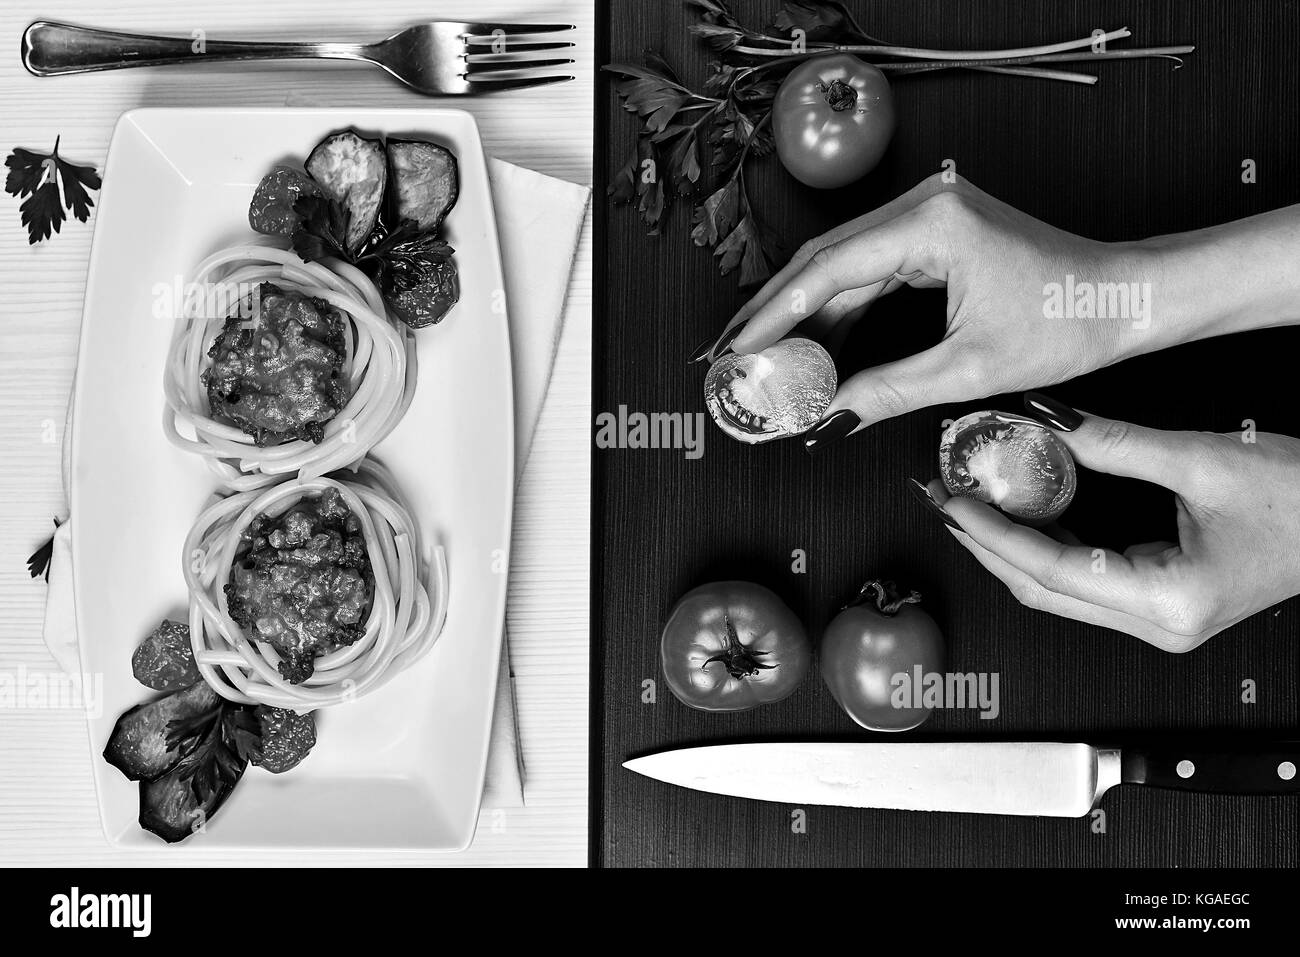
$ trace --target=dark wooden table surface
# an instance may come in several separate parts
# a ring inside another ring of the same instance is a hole
[[[870,575],[902,578],[924,592],[949,641],[949,670],[1000,673],[1001,716],[982,722],[973,711],[936,712],[923,729],[928,735],[1108,741],[1164,732],[1297,736],[1300,607],[1295,600],[1257,615],[1185,656],[1166,655],[1129,637],[1024,609],[908,497],[905,478],[934,476],[939,422],[977,406],[936,407],[877,426],[812,460],[796,441],[751,448],[728,440],[710,424],[703,458],[689,461],[680,450],[597,450],[594,457],[592,786],[593,860],[601,865],[1184,866],[1296,866],[1300,861],[1300,800],[1181,795],[1130,786],[1106,796],[1107,832],[1095,834],[1087,821],[808,808],[806,833],[793,833],[789,807],[680,790],[622,770],[625,758],[675,746],[777,737],[866,738],[837,707],[815,673],[788,700],[747,714],[711,715],[689,710],[668,693],[658,666],[659,631],[675,599],[695,584],[732,577],[763,582],[783,596],[817,636],[836,608]],[[950,48],[1004,47],[1055,41],[1128,25],[1141,45],[1197,44],[1182,70],[1157,61],[1104,64],[1096,87],[969,73],[927,74],[894,82],[899,126],[886,160],[864,182],[840,192],[820,193],[796,185],[773,160],[752,165],[750,187],[787,249],[908,189],[950,157],[970,180],[1021,209],[1063,228],[1103,240],[1120,240],[1205,226],[1300,201],[1300,4],[1293,2],[1032,2],[1025,0],[850,2],[868,31],[895,42]],[[595,410],[702,411],[703,368],[686,364],[688,352],[726,320],[745,297],[688,238],[689,208],[675,209],[661,236],[648,237],[633,211],[598,202]],[[1053,393],[1084,408],[1162,428],[1233,430],[1252,418],[1261,430],[1300,434],[1296,389],[1300,328],[1219,339],[1129,361],[1056,388]],[[1089,542],[1112,546],[1175,536],[1172,503],[1156,489],[1089,474],[1066,524]],[[614,0],[607,8],[604,61],[634,62],[653,49],[694,83],[704,75],[707,53],[684,29],[689,16],[678,1]],[[840,356],[842,372],[901,355],[935,341],[942,332],[943,293],[902,291],[879,303]],[[633,145],[636,127],[603,77],[597,96],[598,196]],[[737,1],[745,18],[766,21],[776,3]],[[1258,182],[1243,185],[1240,168],[1247,157],[1257,163]],[[793,549],[807,550],[807,574],[791,573]],[[1240,700],[1247,678],[1259,686],[1255,704]],[[657,681],[656,703],[643,703],[644,680]],[[1017,409],[1016,396],[979,404]]]

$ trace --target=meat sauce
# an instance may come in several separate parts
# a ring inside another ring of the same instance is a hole
[[[243,533],[225,590],[229,615],[253,639],[270,643],[283,659],[278,670],[287,681],[297,684],[312,676],[316,657],[355,642],[363,633],[373,594],[374,579],[359,520],[335,489],[326,489],[318,497],[303,500],[279,516],[258,515]]]
[[[338,414],[349,398],[343,368],[346,357],[343,316],[324,301],[265,282],[259,288],[251,327],[237,315],[229,318],[207,352],[213,363],[203,376],[211,410],[253,437],[259,448],[295,440],[322,441],[324,426]]]

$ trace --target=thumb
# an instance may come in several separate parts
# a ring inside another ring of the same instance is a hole
[[[1092,470],[1142,480],[1182,493],[1185,489],[1189,463],[1194,459],[1201,433],[1159,430],[1075,410],[1040,393],[1027,393],[1024,401],[1027,412],[1034,418],[1051,428],[1066,446],[1079,464]]]

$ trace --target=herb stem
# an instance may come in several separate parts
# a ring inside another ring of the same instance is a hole
[[[978,61],[1042,55],[1077,49],[1131,36],[1131,31],[1127,27],[1095,36],[1032,47],[985,51],[951,51],[883,45],[839,44],[823,43],[809,44],[807,52],[797,52],[792,48],[762,48],[739,45],[729,48],[734,52],[753,56],[772,57],[806,56],[829,52],[868,54],[914,59]]]
[[[684,134],[695,135],[701,125],[711,120],[715,115],[716,111],[723,101],[718,101],[714,104],[710,104],[711,111],[702,115],[697,119],[686,126],[676,131],[670,136],[665,136],[662,140],[656,141],[665,143],[678,137]]]
[[[997,66],[985,66],[967,65],[961,68],[975,71],[1062,81],[1088,85],[1097,83],[1098,77],[1094,75],[1068,71],[1054,70],[1031,67]]]
[[[1004,58],[996,60],[972,61],[953,60],[947,61],[916,61],[878,64],[878,69],[899,72],[914,72],[935,69],[958,68],[976,65],[985,66],[1013,66],[1035,64],[1099,61],[1117,59],[1152,58],[1165,58],[1181,62],[1179,55],[1193,52],[1194,47],[1186,46],[1098,52],[1077,52]]]
[[[789,57],[779,60],[774,60],[736,70],[737,71],[730,86],[730,95],[734,99],[734,92],[743,84],[757,74],[774,67],[788,67],[797,59],[804,59],[817,54],[803,54],[796,57]]]
[[[749,136],[743,146],[737,161],[737,174],[743,166],[753,143],[757,138],[760,131],[770,120],[773,112],[769,109],[755,125]]]

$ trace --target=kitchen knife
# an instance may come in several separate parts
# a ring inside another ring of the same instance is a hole
[[[1300,794],[1300,742],[1215,746],[1164,744],[1148,747],[1101,748],[1081,743],[1017,742],[771,743],[706,746],[666,751],[629,760],[624,767],[657,780],[702,791],[789,804],[1042,816],[1078,817],[1087,815],[1107,790],[1119,784],[1138,784],[1189,791],[1236,794]]]

